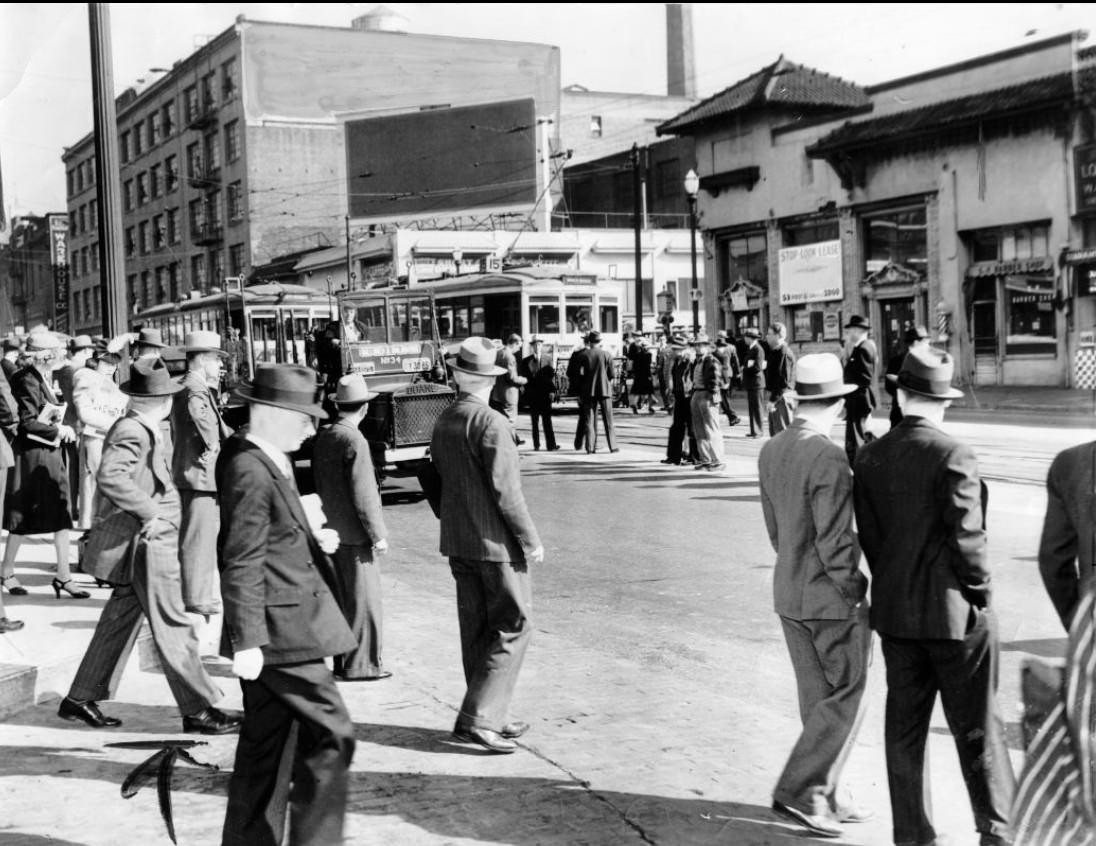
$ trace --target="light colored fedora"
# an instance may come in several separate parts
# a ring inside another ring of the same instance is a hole
[[[495,376],[502,375],[507,370],[496,365],[497,351],[492,342],[483,337],[473,336],[462,342],[457,355],[447,360],[452,369],[474,375],[489,376]]]
[[[221,348],[221,338],[218,333],[207,330],[193,330],[184,336],[183,352],[187,354],[196,353],[216,353],[227,358],[227,353]]]
[[[359,405],[376,397],[379,393],[368,390],[366,381],[360,373],[352,373],[343,376],[338,380],[336,392],[328,397],[337,405]]]
[[[840,360],[833,353],[815,353],[802,356],[796,363],[796,379],[795,388],[791,395],[800,400],[807,401],[840,398],[858,389],[855,384],[843,383],[843,370]]]

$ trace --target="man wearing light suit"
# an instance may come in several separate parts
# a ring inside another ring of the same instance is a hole
[[[105,439],[97,480],[98,504],[85,555],[85,564],[91,575],[115,585],[67,696],[62,701],[57,714],[67,720],[81,720],[94,728],[120,726],[120,720],[102,715],[96,700],[112,698],[138,634],[143,617],[147,618],[166,678],[182,714],[184,731],[218,735],[235,730],[240,722],[211,706],[222,695],[200,663],[197,636],[183,606],[178,555],[179,499],[168,468],[160,426],[171,410],[172,395],[182,388],[170,378],[162,359],[151,359],[133,364],[130,379],[120,387],[131,398],[128,413],[113,424]]]
[[[1047,506],[1038,557],[1039,567],[1045,588],[1065,628],[1069,629],[1076,606],[1096,576],[1096,536],[1092,528],[1096,519],[1096,441],[1063,450],[1053,461],[1047,476]]]
[[[860,551],[853,528],[852,476],[845,454],[828,436],[854,386],[843,383],[841,364],[835,355],[824,353],[804,356],[798,363],[793,398],[798,400],[795,421],[763,446],[759,460],[760,492],[765,523],[777,557],[774,578],[774,598],[796,676],[803,730],[773,792],[773,810],[820,836],[841,837],[841,822],[862,822],[873,815],[853,805],[846,791],[839,790],[839,779],[859,727],[872,639],[865,599],[867,579],[859,570]]]
[[[856,456],[854,501],[860,541],[872,575],[872,627],[881,635],[888,685],[885,721],[885,747],[896,845],[935,843],[936,835],[924,797],[925,747],[937,693],[953,735],[982,846],[1012,843],[1009,813],[1015,786],[1003,725],[996,702],[999,656],[998,627],[991,600],[991,575],[987,560],[982,491],[975,452],[940,429],[948,404],[963,393],[950,386],[955,366],[948,355],[929,349],[909,352],[896,379],[903,420],[886,435],[861,447]]]
[[[338,548],[336,531],[310,526],[293,479],[293,466],[289,456],[314,430],[314,419],[324,416],[314,370],[297,364],[259,365],[252,383],[238,388],[236,394],[248,404],[250,422],[246,436],[235,436],[223,448],[217,471],[221,510],[220,563],[224,621],[221,648],[242,683],[244,714],[228,796],[221,846],[329,846],[342,843],[348,784],[347,772],[354,752],[354,725],[323,658],[351,651],[357,644],[335,599],[336,577],[328,555]]]
[[[511,753],[517,748],[513,740],[528,729],[527,723],[509,720],[509,706],[532,631],[530,616],[531,590],[528,565],[543,562],[544,550],[525,503],[520,484],[519,455],[505,417],[489,407],[491,388],[503,369],[495,365],[495,351],[487,339],[472,336],[461,345],[458,356],[450,362],[459,385],[459,397],[438,418],[432,435],[431,456],[441,487],[439,514],[441,521],[440,549],[449,559],[456,586],[464,671],[467,689],[454,729],[454,737],[498,753]]]

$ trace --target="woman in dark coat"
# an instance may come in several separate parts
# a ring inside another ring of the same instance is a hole
[[[633,381],[631,389],[633,412],[637,414],[645,398],[649,413],[654,414],[654,393],[652,357],[647,341],[641,338],[635,342],[633,353]]]
[[[75,587],[69,565],[69,531],[72,527],[68,473],[60,443],[76,440],[74,430],[60,421],[44,422],[39,419],[48,404],[59,404],[51,386],[53,369],[63,361],[63,350],[60,340],[52,332],[31,333],[27,340],[28,365],[13,376],[11,387],[18,409],[18,431],[14,442],[15,462],[5,513],[9,535],[2,566],[3,584],[12,595],[26,595],[26,590],[14,575],[15,561],[23,536],[53,533],[58,565],[52,587],[58,599],[63,591],[71,598],[88,598],[90,594]]]

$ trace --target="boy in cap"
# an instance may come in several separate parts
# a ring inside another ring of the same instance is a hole
[[[334,671],[336,678],[343,681],[374,681],[390,677],[391,673],[382,667],[382,599],[378,557],[388,551],[381,501],[369,445],[360,428],[368,410],[368,402],[378,394],[368,391],[364,378],[357,372],[340,377],[333,400],[337,410],[337,420],[317,435],[313,447],[314,480],[329,526],[339,534],[339,545],[335,553],[338,599],[357,642],[356,648],[335,656]]]
[[[798,401],[793,424],[763,446],[759,460],[759,482],[764,520],[777,557],[774,578],[774,598],[797,680],[803,730],[773,792],[773,809],[819,836],[838,837],[843,833],[839,823],[864,821],[872,815],[854,806],[839,788],[840,775],[859,727],[872,639],[865,599],[867,580],[859,569],[860,552],[853,527],[853,480],[846,457],[829,436],[847,397],[857,386],[842,383],[842,364],[832,353],[806,355],[798,362],[795,395]]]

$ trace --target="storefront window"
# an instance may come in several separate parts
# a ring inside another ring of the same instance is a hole
[[[1006,354],[1034,354],[1045,353],[1054,354],[1056,350],[1056,318],[1053,300],[1053,281],[1049,279],[1045,281],[1034,282],[1029,280],[1007,278],[1005,283],[1008,333],[1006,340]]]
[[[828,241],[836,240],[840,237],[838,221],[834,219],[826,221],[819,221],[803,224],[791,225],[784,228],[784,246],[789,247]]]
[[[727,275],[723,282],[723,289],[729,288],[736,280],[745,279],[764,288],[768,288],[768,266],[766,233],[758,233],[730,239],[725,242]]]
[[[865,234],[865,272],[869,275],[892,263],[916,272],[924,279],[926,274],[927,262],[927,233],[926,210],[924,205],[916,208],[870,216],[864,220]]]

